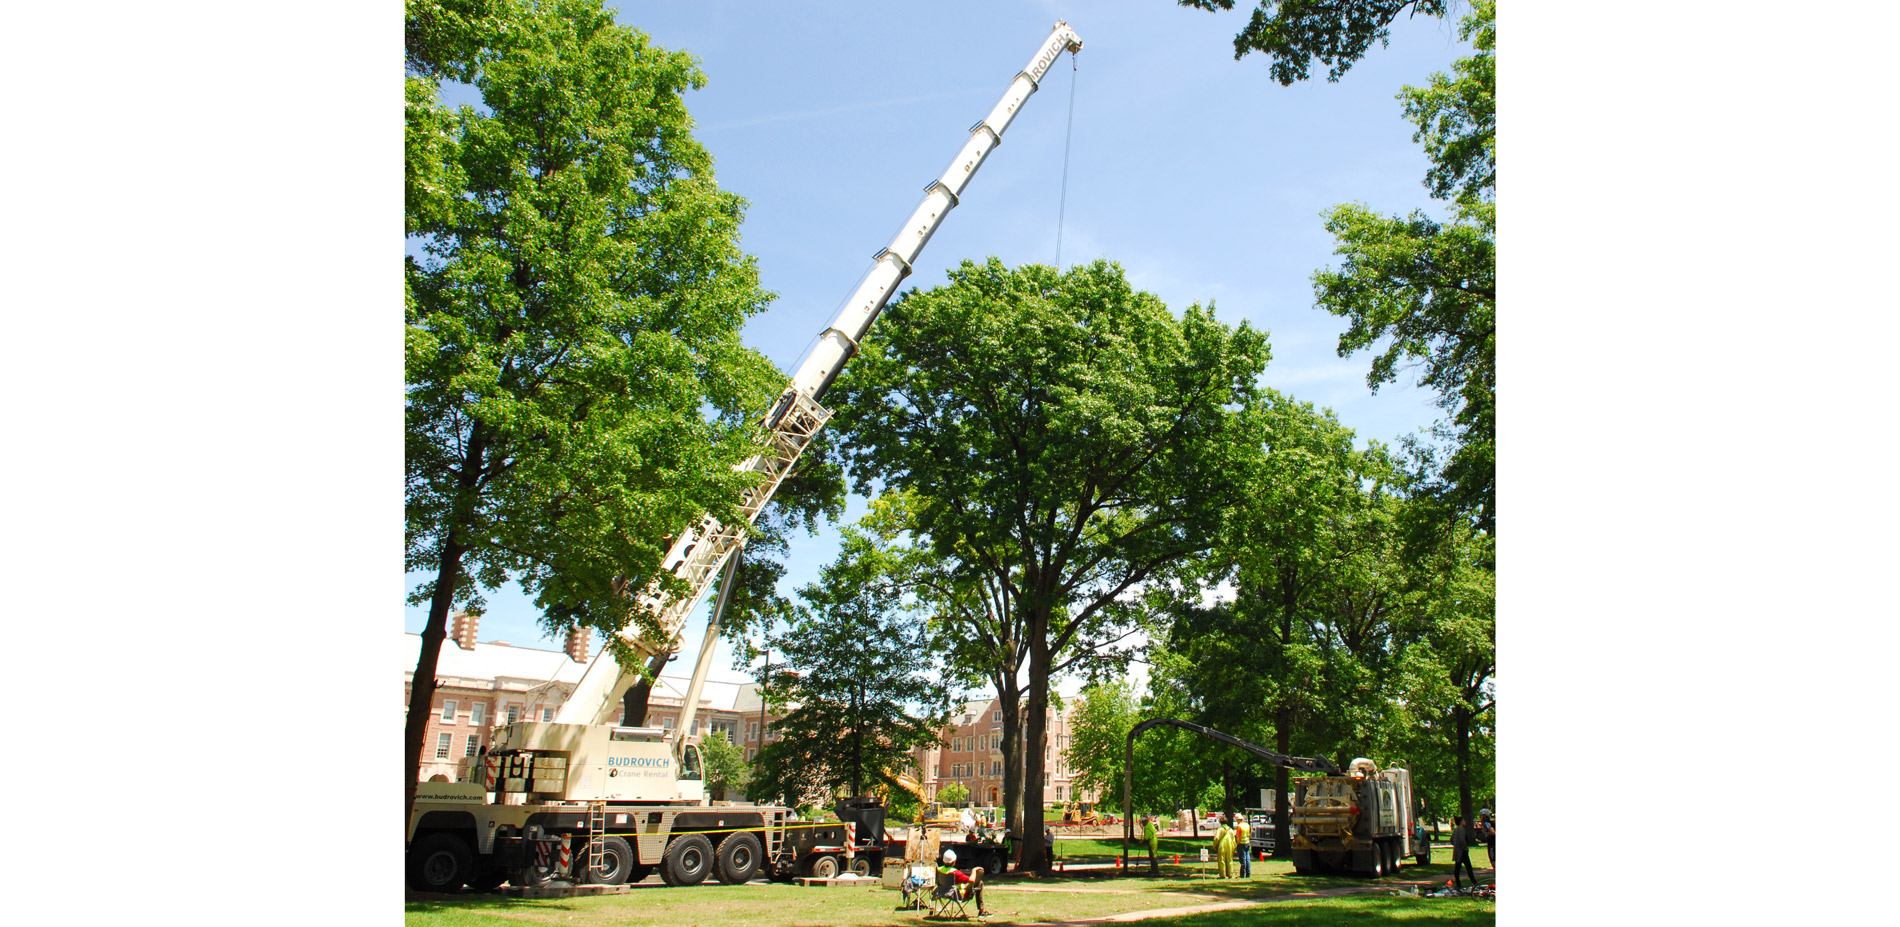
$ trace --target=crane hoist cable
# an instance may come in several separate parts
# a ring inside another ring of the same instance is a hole
[[[1055,265],[1058,273],[1062,265],[1060,261],[1063,226],[1063,220],[1066,207],[1066,190],[1070,153],[1070,142],[1072,134],[1076,81],[1080,71],[1076,66],[1077,55],[1071,53],[1072,77],[1067,126],[1065,130],[1065,145],[1058,218]]]

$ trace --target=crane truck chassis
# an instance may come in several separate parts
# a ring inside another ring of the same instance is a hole
[[[838,823],[800,822],[791,810],[774,804],[706,803],[698,747],[687,744],[676,769],[668,730],[518,721],[498,728],[492,750],[461,767],[463,781],[419,783],[416,815],[412,816],[408,876],[412,889],[446,893],[467,885],[486,890],[508,881],[518,886],[538,886],[557,880],[611,885],[639,881],[655,870],[668,885],[696,885],[714,875],[727,884],[742,884],[756,877],[831,876],[847,870],[870,876],[880,872],[884,843],[883,808],[875,799],[848,799],[837,806]],[[530,747],[561,741],[564,751]]]
[[[465,763],[457,782],[418,783],[408,823],[406,869],[412,889],[451,892],[462,886],[539,885],[558,878],[610,885],[639,880],[656,868],[669,885],[696,885],[715,872],[729,884],[757,876],[834,875],[844,868],[870,875],[881,869],[884,841],[881,804],[857,797],[838,804],[839,824],[800,823],[784,806],[707,802],[697,748],[661,729],[615,726],[610,719],[636,674],[620,664],[611,645],[595,657],[552,722],[515,722],[499,727],[476,763]],[[739,500],[746,519],[754,521],[831,414],[818,403],[929,240],[1061,52],[1079,52],[1082,40],[1060,20],[943,171],[824,332],[762,422],[768,447],[739,467],[760,477]],[[676,597],[651,589],[632,604],[652,615],[658,630],[648,633],[636,620],[618,638],[642,659],[679,651],[682,626],[722,575],[725,581],[687,691],[679,728],[686,731],[699,700],[747,528],[707,518],[676,536],[664,562],[689,590]]]

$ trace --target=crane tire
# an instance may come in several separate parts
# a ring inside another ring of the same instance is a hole
[[[474,876],[474,856],[466,842],[454,834],[439,832],[423,836],[410,845],[407,861],[407,873],[410,887],[416,891],[444,893],[455,892]]]
[[[848,871],[855,875],[863,877],[869,877],[872,873],[872,867],[871,860],[866,856],[860,856],[851,861],[848,867]]]
[[[587,884],[618,885],[628,882],[635,857],[632,847],[624,837],[607,836],[602,838],[601,868],[597,871],[588,866],[587,851],[585,842],[579,852],[582,880]]]
[[[716,859],[719,877],[722,883],[729,885],[739,885],[751,881],[759,872],[762,860],[761,849],[757,838],[753,834],[741,832],[727,837],[718,848]]]
[[[688,834],[675,838],[668,847],[664,866],[672,877],[670,884],[688,886],[697,885],[703,882],[710,873],[714,862],[713,849],[709,840],[702,834]]]

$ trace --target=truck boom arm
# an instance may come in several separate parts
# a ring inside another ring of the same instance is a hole
[[[1134,725],[1126,738],[1124,773],[1124,836],[1123,859],[1127,860],[1128,846],[1133,841],[1132,804],[1132,749],[1135,737],[1144,731],[1159,726],[1171,726],[1194,732],[1206,737],[1237,747],[1276,766],[1337,776],[1339,768],[1325,757],[1295,757],[1273,751],[1199,724],[1171,718],[1152,718]]]
[[[801,454],[831,416],[817,401],[838,375],[900,282],[910,274],[914,261],[1022,107],[1062,51],[1079,52],[1083,43],[1067,23],[1059,21],[989,113],[971,129],[971,136],[941,176],[926,186],[923,199],[888,245],[875,256],[873,266],[827,328],[763,420],[768,449],[738,467],[760,474],[757,483],[741,495],[740,508],[748,524],[754,522]],[[653,589],[635,598],[635,608],[650,613],[660,633],[654,636],[632,621],[618,636],[643,656],[676,651],[684,623],[711,590],[726,561],[747,539],[747,525],[726,525],[709,517],[677,538],[663,561],[664,568],[687,583],[688,593],[676,596]],[[636,675],[622,670],[608,646],[590,663],[576,689],[560,708],[556,722],[581,724],[614,723],[621,697]],[[696,666],[692,691],[697,694],[708,661],[701,659]]]

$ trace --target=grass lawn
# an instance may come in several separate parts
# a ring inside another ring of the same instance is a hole
[[[1294,893],[1369,886],[1369,880],[1334,876],[1295,876],[1288,861],[1254,862],[1252,879],[1219,880],[1197,875],[1184,850],[1182,866],[1163,865],[1160,877],[1147,877],[1145,866],[1136,867],[1137,877],[1121,877],[1113,871],[1073,872],[1046,879],[1010,875],[990,882],[985,899],[994,915],[982,924],[1016,925],[1237,900],[1271,900],[1271,904],[1142,922],[1157,927],[1238,927],[1243,924],[1368,925],[1395,922],[1458,925],[1494,924],[1495,903],[1461,899],[1398,898],[1384,892],[1328,898],[1290,898]],[[930,919],[920,912],[897,910],[899,893],[889,889],[825,889],[761,883],[731,887],[714,884],[673,889],[649,882],[624,895],[531,900],[476,894],[407,902],[405,922],[410,927],[640,927],[734,927],[894,927],[956,922]],[[1433,866],[1407,866],[1389,882],[1444,881],[1450,877],[1449,855],[1441,852]],[[1063,841],[1067,844],[1106,844],[1110,841]],[[1197,851],[1199,844],[1178,842]]]

